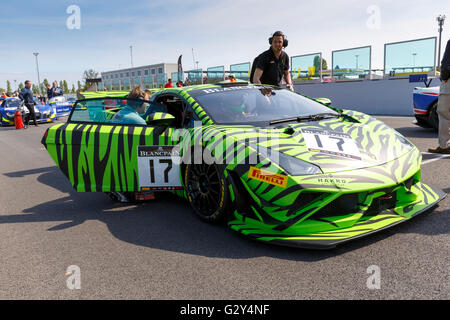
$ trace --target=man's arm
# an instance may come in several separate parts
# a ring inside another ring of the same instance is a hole
[[[257,67],[255,70],[255,71],[253,79],[253,83],[257,84],[261,84],[261,83],[260,79],[263,73],[263,70]]]
[[[291,76],[289,70],[285,70],[284,73],[285,80],[287,84],[287,87],[292,91],[294,91],[294,88],[293,88]]]
[[[23,88],[20,92],[18,97],[23,101],[24,101],[24,90]]]

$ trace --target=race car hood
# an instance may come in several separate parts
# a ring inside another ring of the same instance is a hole
[[[323,173],[329,173],[366,168],[380,165],[396,159],[416,148],[411,143],[396,131],[374,118],[359,112],[351,111],[343,111],[350,117],[326,119],[320,121],[293,123],[284,124],[282,128],[259,128],[255,136],[269,138],[253,140],[249,144],[244,141],[249,138],[240,137],[239,141],[248,145],[262,155],[269,154],[269,158],[274,155],[273,150],[319,167]],[[278,163],[282,169],[284,164]]]
[[[438,86],[434,86],[436,87],[415,87],[413,91],[413,93],[422,94],[428,94],[438,95],[440,90],[440,87]]]
[[[6,112],[14,112],[18,109],[15,107],[6,107],[2,109]]]

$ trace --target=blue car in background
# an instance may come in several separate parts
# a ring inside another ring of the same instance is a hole
[[[0,122],[2,126],[15,125],[14,117],[15,113],[18,108],[21,110],[23,115],[27,114],[29,113],[28,109],[24,107],[23,102],[18,98],[13,97],[9,98],[5,98],[0,104],[0,112],[1,120]],[[56,119],[56,114],[53,108],[47,104],[43,104],[36,98],[34,98],[35,104],[35,111],[37,122],[40,123],[51,122]]]
[[[67,98],[64,96],[58,96],[56,97],[50,98],[47,103],[54,109],[58,117],[64,116],[68,116],[70,113],[72,106],[76,99],[74,98]]]
[[[436,111],[438,98],[439,94],[439,86],[434,87],[418,87],[414,88],[413,93],[413,97],[414,115],[417,121],[415,124],[427,128],[433,128],[438,131],[439,124],[438,115]]]

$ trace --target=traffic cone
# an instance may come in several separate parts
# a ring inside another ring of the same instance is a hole
[[[15,121],[15,125],[16,129],[24,129],[24,127],[22,119],[21,111],[19,110],[18,109],[15,113],[14,119]]]

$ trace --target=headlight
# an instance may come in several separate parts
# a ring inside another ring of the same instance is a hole
[[[305,175],[320,174],[322,173],[321,169],[317,166],[312,164],[288,155],[279,152],[271,149],[270,150],[264,147],[255,145],[250,142],[250,146],[254,149],[264,157],[267,158],[276,163],[284,170],[291,175],[295,176],[300,175]]]
[[[398,139],[400,140],[404,147],[405,147],[409,150],[413,149],[415,146],[406,139],[405,137],[395,130],[394,131],[394,132]]]
[[[279,153],[279,160],[278,164],[291,175],[305,175],[320,174],[322,173],[321,169],[317,166],[312,164],[290,156],[286,155],[282,153]]]

